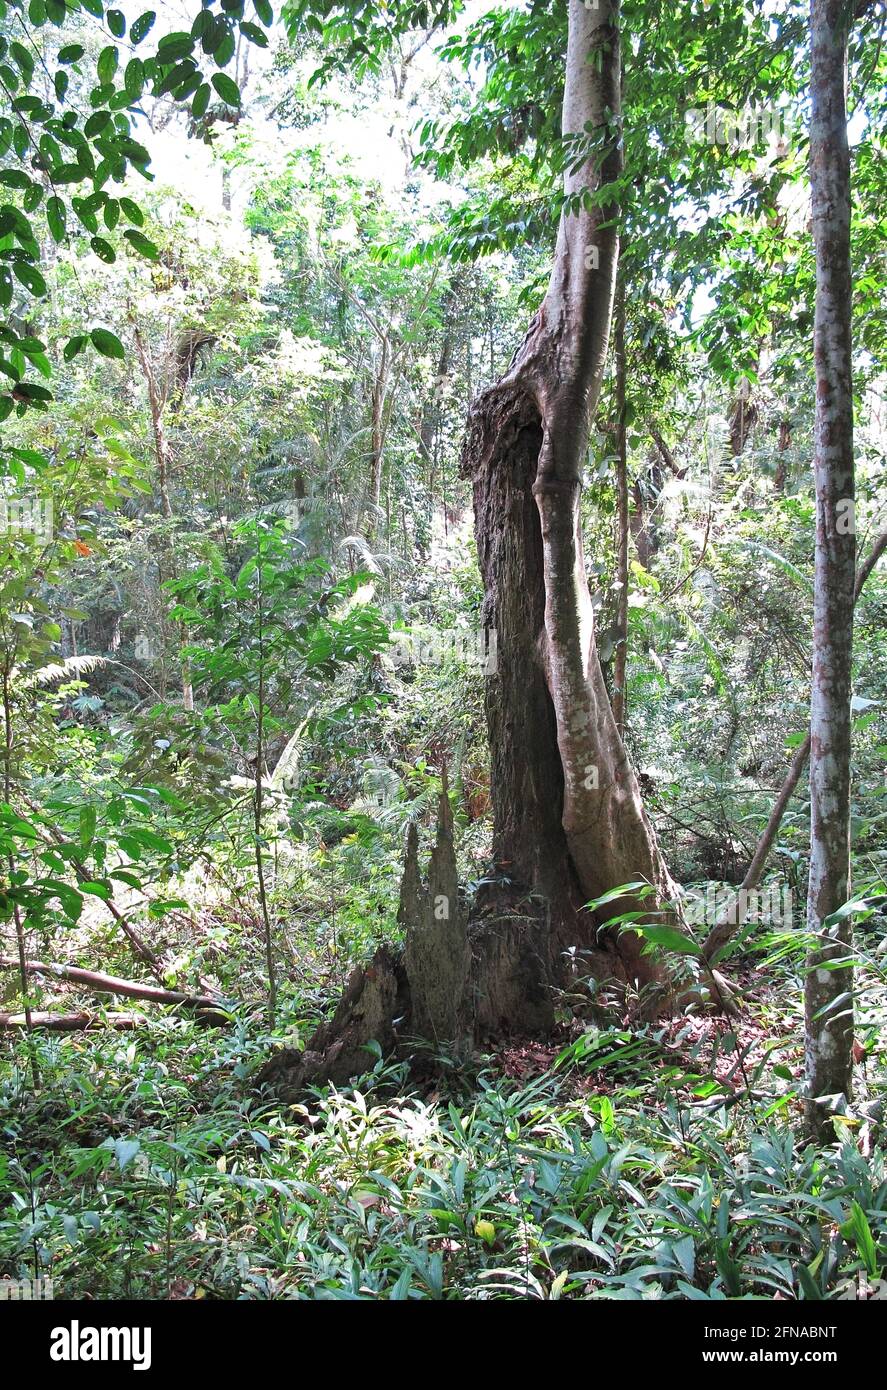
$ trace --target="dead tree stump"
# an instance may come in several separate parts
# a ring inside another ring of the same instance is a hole
[[[398,916],[406,940],[402,950],[386,944],[378,949],[369,963],[353,970],[332,1019],[320,1025],[302,1053],[289,1048],[277,1052],[259,1072],[258,1083],[272,1088],[283,1100],[294,1100],[309,1084],[342,1083],[367,1069],[372,1041],[386,1053],[404,1048],[411,1038],[421,1038],[466,1055],[482,1037],[549,1032],[554,1023],[554,989],[557,974],[552,961],[551,934],[543,905],[509,891],[486,895],[483,906],[471,911],[459,886],[450,802],[444,774],[436,839],[424,881],[418,861],[418,835],[414,823],[409,826]]]

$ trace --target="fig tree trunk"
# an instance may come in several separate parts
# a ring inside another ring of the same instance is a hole
[[[472,405],[463,457],[463,472],[473,480],[477,544],[485,587],[485,623],[497,630],[499,673],[488,683],[487,710],[493,766],[491,779],[497,857],[513,865],[512,875],[565,909],[630,882],[643,881],[653,888],[653,898],[622,897],[612,911],[640,910],[673,916],[676,890],[663,861],[611,709],[598,658],[581,535],[580,499],[590,426],[605,368],[618,256],[617,207],[607,192],[621,174],[618,6],[602,2],[596,9],[570,0],[563,129],[575,151],[565,174],[565,201],[549,290],[505,376]],[[628,971],[644,979],[651,974],[650,957],[641,958],[638,937],[622,935],[617,948]]]
[[[580,526],[580,499],[590,426],[605,367],[618,254],[616,182],[621,172],[619,6],[606,0],[593,7],[570,0],[563,125],[568,151],[564,203],[549,290],[506,374],[471,405],[461,469],[473,484],[476,538],[484,588],[483,624],[497,633],[497,671],[486,679],[495,868],[469,907],[458,890],[449,801],[442,796],[437,842],[425,884],[419,872],[415,831],[411,836],[400,907],[407,947],[400,957],[383,947],[369,967],[354,973],[332,1023],[323,1027],[304,1054],[273,1058],[262,1077],[286,1094],[308,1080],[342,1079],[367,1061],[362,1049],[371,1038],[385,1048],[404,1034],[455,1043],[506,1032],[541,1032],[554,1023],[556,992],[577,960],[586,974],[657,987],[661,970],[635,933],[597,932],[602,917],[636,911],[661,923],[676,919],[676,888],[667,872],[612,713],[597,653]],[[648,885],[648,894],[627,893],[596,917],[582,909],[590,900],[630,882]]]

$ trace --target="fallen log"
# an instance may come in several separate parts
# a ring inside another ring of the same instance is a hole
[[[145,1015],[120,1013],[94,1014],[83,1012],[68,1014],[30,1011],[30,1027],[64,1032],[101,1029],[105,1028],[129,1030],[148,1025],[148,1020]],[[28,1028],[29,1021],[24,1014],[0,1013],[0,1030],[14,1030]]]
[[[67,965],[34,961],[24,961],[23,966],[27,973],[52,977],[74,983],[94,992],[114,994],[151,1002],[182,1006],[195,1009],[219,1009],[220,1002],[217,998],[191,994],[130,981],[102,973]],[[18,960],[8,956],[0,956],[0,968],[20,968]]]

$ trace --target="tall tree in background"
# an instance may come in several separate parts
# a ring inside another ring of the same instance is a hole
[[[816,266],[816,295],[814,337],[816,397],[814,460],[817,514],[814,610],[814,643],[811,700],[811,853],[807,928],[820,939],[809,957],[805,1000],[807,1119],[814,1136],[828,1136],[830,1110],[820,1097],[850,1096],[853,1017],[848,995],[853,980],[849,964],[835,968],[835,961],[849,959],[851,939],[850,917],[836,923],[828,920],[849,898],[849,869],[851,713],[850,707],[855,567],[853,420],[851,357],[850,178],[846,107],[847,45],[850,8],[840,0],[811,0],[811,95],[810,166]]]

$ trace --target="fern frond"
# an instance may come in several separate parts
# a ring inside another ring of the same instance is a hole
[[[88,675],[107,665],[107,658],[96,655],[83,655],[65,658],[59,663],[52,663],[33,672],[23,684],[32,686],[45,687],[61,681]]]

